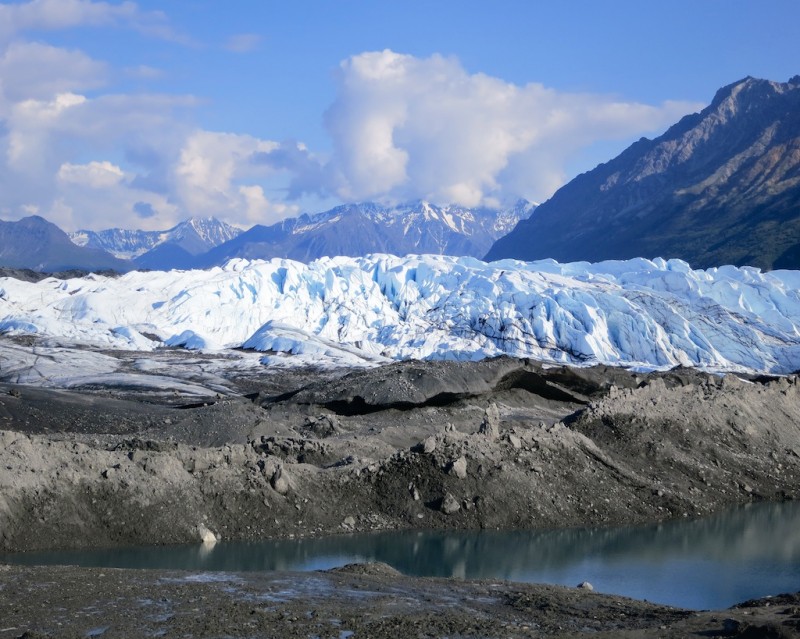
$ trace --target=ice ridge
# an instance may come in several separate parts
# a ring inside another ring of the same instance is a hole
[[[70,280],[47,279],[35,284],[7,278],[0,279],[0,333],[31,333],[69,343],[121,349],[149,350],[166,345],[200,349],[249,348],[268,352],[267,363],[284,354],[311,356],[314,361],[382,361],[386,359],[476,359],[504,354],[552,362],[578,364],[600,363],[650,369],[685,365],[711,370],[789,373],[800,369],[800,271],[763,272],[749,266],[694,270],[680,260],[634,260],[562,264],[549,260],[528,263],[513,260],[485,263],[469,257],[372,255],[360,258],[323,258],[307,264],[281,259],[266,261],[231,260],[225,266],[203,271],[134,272],[115,278],[94,275]]]

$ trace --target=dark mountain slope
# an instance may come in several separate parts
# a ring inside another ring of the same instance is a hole
[[[38,216],[31,216],[15,222],[0,221],[0,266],[29,269],[42,272],[66,271],[72,269],[77,269],[94,271],[111,270],[124,272],[131,270],[132,266],[129,262],[121,260],[102,250],[76,246],[64,232],[55,225]]]
[[[725,264],[752,265],[764,268],[800,268],[800,75],[785,83],[748,78],[719,90],[711,104],[699,114],[688,115],[655,140],[642,139],[614,159],[570,181],[509,234],[496,242],[486,257],[492,260],[510,257],[527,260],[551,258],[561,261],[620,259],[647,257],[681,258],[698,268]]]

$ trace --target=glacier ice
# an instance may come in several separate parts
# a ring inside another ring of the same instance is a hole
[[[7,278],[0,279],[0,333],[34,333],[72,343],[119,349],[146,350],[165,345],[202,349],[250,348],[267,352],[264,361],[332,362],[344,365],[379,362],[388,359],[475,359],[504,354],[572,364],[602,363],[650,369],[685,365],[717,370],[787,373],[800,369],[800,272],[791,271],[762,272],[750,267],[695,270],[679,260],[634,260],[562,264],[549,260],[528,263],[506,260],[487,264],[476,259],[439,256],[378,256],[323,258],[307,264],[281,259],[266,261],[235,260],[207,271],[132,272],[118,278],[95,276],[65,280],[49,278],[35,284]]]

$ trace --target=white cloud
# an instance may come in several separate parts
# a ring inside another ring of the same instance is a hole
[[[76,93],[60,93],[50,99],[29,99],[12,104],[9,115],[0,127],[0,209],[6,217],[18,217],[24,214],[26,205],[37,205],[42,214],[68,229],[136,225],[136,217],[130,214],[136,201],[149,204],[156,213],[148,219],[153,228],[167,227],[190,213],[168,190],[169,172],[177,161],[181,146],[191,129],[182,123],[178,111],[197,102],[193,98],[150,95],[108,95],[92,99]],[[129,150],[134,160],[130,167],[124,168],[115,158],[126,159]],[[167,190],[154,190],[145,183],[167,183]],[[158,171],[165,174],[159,177],[151,174]]]
[[[0,22],[3,34],[11,34],[31,30],[54,30],[86,25],[100,26],[110,24],[122,19],[131,19],[138,11],[135,3],[125,2],[119,5],[113,5],[106,2],[93,2],[89,0],[32,0],[24,3],[0,5]]]
[[[251,136],[226,133],[220,133],[198,130],[188,137],[180,153],[180,157],[175,171],[178,193],[191,210],[199,215],[209,215],[228,210],[234,206],[240,195],[238,189],[233,189],[232,184],[235,178],[241,177],[251,169],[251,159],[255,153],[266,153],[277,147],[277,143],[260,140]]]
[[[225,44],[225,48],[230,51],[236,53],[246,53],[251,52],[257,49],[262,41],[262,37],[258,34],[252,33],[244,33],[231,36]]]
[[[298,213],[298,207],[280,202],[268,200],[260,183],[272,176],[279,169],[259,160],[274,153],[281,154],[282,145],[277,142],[259,139],[252,136],[199,130],[187,137],[175,170],[176,194],[187,209],[194,215],[212,215],[233,221],[245,221],[249,223],[271,223]]]
[[[40,100],[30,99],[14,104],[6,124],[8,129],[6,157],[8,166],[11,170],[29,174],[46,170],[57,150],[52,146],[51,131],[58,127],[64,113],[87,102],[84,96],[72,93],[62,93],[49,100]]]
[[[34,30],[51,31],[83,26],[125,26],[154,37],[183,42],[188,41],[185,37],[175,32],[169,24],[165,14],[160,11],[142,11],[135,2],[127,1],[119,3],[97,2],[90,0],[31,0],[23,3],[0,5],[0,41],[7,40],[20,33]]]
[[[700,105],[671,102],[658,106],[622,101],[609,96],[560,92],[535,83],[519,86],[486,75],[467,73],[456,59],[436,55],[423,59],[386,50],[355,55],[341,63],[337,79],[338,96],[326,115],[326,125],[333,139],[335,153],[329,169],[334,178],[329,184],[343,199],[406,199],[422,197],[436,201],[476,205],[504,193],[542,200],[566,180],[564,167],[574,152],[600,140],[623,139],[662,128]]]
[[[84,186],[94,189],[108,188],[119,184],[126,177],[121,168],[107,161],[93,161],[82,165],[67,163],[62,164],[57,175],[58,180],[63,183]]]
[[[162,78],[165,75],[163,70],[146,65],[136,65],[138,66],[128,67],[123,70],[127,76],[144,80],[153,80]]]
[[[125,228],[137,227],[147,230],[161,230],[182,217],[182,211],[167,196],[138,188],[133,182],[132,175],[110,161],[105,160],[79,164],[65,163],[58,169],[56,196],[50,205],[41,209],[44,216],[68,231],[82,228],[95,229],[119,226]]]
[[[7,104],[29,99],[49,99],[58,94],[100,87],[105,83],[108,72],[106,64],[94,60],[80,51],[63,49],[40,43],[26,42],[13,42],[0,56],[0,104],[6,101]],[[0,115],[7,110],[0,107]]]
[[[16,218],[35,210],[67,229],[118,226],[163,229],[190,215],[214,215],[235,224],[272,223],[299,213],[298,198],[403,200],[417,198],[474,205],[521,195],[540,201],[564,182],[568,160],[590,144],[656,130],[698,106],[675,103],[651,106],[596,95],[564,93],[535,84],[519,86],[486,75],[467,73],[456,59],[437,56],[423,59],[388,51],[359,54],[343,62],[337,76],[337,96],[324,118],[333,142],[333,154],[324,157],[296,141],[275,142],[248,135],[203,130],[194,120],[200,100],[190,95],[102,93],[102,88],[114,70],[81,52],[17,40],[5,45],[0,36],[0,214]],[[37,0],[17,5],[0,5],[0,35],[32,29],[53,29],[82,24],[167,24],[156,15],[145,14],[134,3],[112,4],[82,0]],[[146,78],[158,73],[149,67],[132,67],[120,71]]]
[[[13,4],[0,3],[0,211],[7,218],[21,217],[35,210],[67,228],[135,224],[131,211],[160,227],[190,214],[171,187],[172,175],[187,135],[197,127],[185,114],[199,103],[191,96],[148,94],[101,94],[89,98],[87,92],[101,88],[116,75],[106,63],[91,58],[86,53],[22,39],[27,32],[42,32],[83,26],[128,28],[156,37],[179,40],[162,12],[142,10],[135,2],[95,2],[88,0],[32,0]],[[118,72],[146,79],[157,76],[159,71],[145,65]]]
[[[118,154],[129,147],[147,145],[158,155],[176,153],[188,129],[174,113],[197,102],[191,97],[108,95],[92,99],[73,93],[61,93],[48,100],[29,99],[14,104],[5,123],[6,136],[0,135],[0,154],[4,151],[8,169],[17,173],[21,180],[45,181],[53,179],[60,166],[65,162],[71,162],[81,154],[99,152],[104,155]]]
[[[258,185],[243,185],[238,188],[239,195],[243,198],[245,218],[249,224],[268,224],[279,221],[288,217],[296,216],[300,213],[299,207],[281,202],[270,201],[265,196],[263,188]]]

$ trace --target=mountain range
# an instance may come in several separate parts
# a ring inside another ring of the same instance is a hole
[[[200,267],[219,265],[234,257],[252,259],[271,257],[283,257],[307,263],[322,256],[341,255],[355,257],[371,253],[456,255],[482,257],[496,240],[506,234],[521,220],[529,216],[535,205],[521,199],[511,207],[503,209],[439,206],[421,201],[390,207],[371,203],[343,205],[322,213],[289,219],[270,226],[257,225],[232,240],[220,245],[199,257],[195,264]]]
[[[763,269],[800,269],[800,75],[782,83],[749,77],[720,89],[706,109],[686,116],[654,140],[643,138],[613,159],[573,179],[539,207],[522,200],[507,208],[471,208],[437,205],[420,201],[390,207],[372,203],[351,204],[243,231],[212,218],[192,218],[164,232],[116,230],[76,232],[71,238],[40,217],[0,225],[0,266],[46,270],[78,268],[95,270],[170,269],[204,268],[221,265],[231,258],[266,259],[277,257],[307,262],[323,256],[363,256],[371,253],[408,254],[436,254],[529,260],[552,258],[560,262],[618,260],[642,257],[680,258],[698,269],[728,264],[757,266]]]
[[[155,269],[190,268],[195,257],[239,235],[242,230],[212,217],[198,218],[194,217],[182,222],[174,227],[165,231],[148,231],[113,228],[99,231],[82,230],[69,234],[70,239],[77,245],[106,251],[120,259],[133,261],[137,268]]]
[[[68,235],[42,218],[34,216],[15,222],[4,222],[0,235],[0,266],[50,271],[71,269],[124,271],[205,268],[222,265],[231,258],[266,259],[277,257],[307,262],[321,257],[338,255],[357,256],[373,253],[408,254],[442,254],[481,257],[493,243],[531,213],[537,206],[521,199],[509,208],[468,208],[457,206],[438,206],[421,201],[390,207],[369,203],[343,205],[325,212],[288,219],[270,226],[256,225],[246,232],[213,218],[191,218],[166,231],[145,231],[114,228],[100,231],[81,230]]]
[[[800,75],[782,83],[748,77],[719,90],[707,109],[685,117],[655,140],[641,139],[617,157],[572,180],[541,205],[530,219],[521,221],[511,233],[497,241],[485,257],[490,260],[510,257],[525,260],[552,258],[562,262],[649,257],[680,258],[699,268],[727,264],[756,266],[765,269],[800,268]]]

